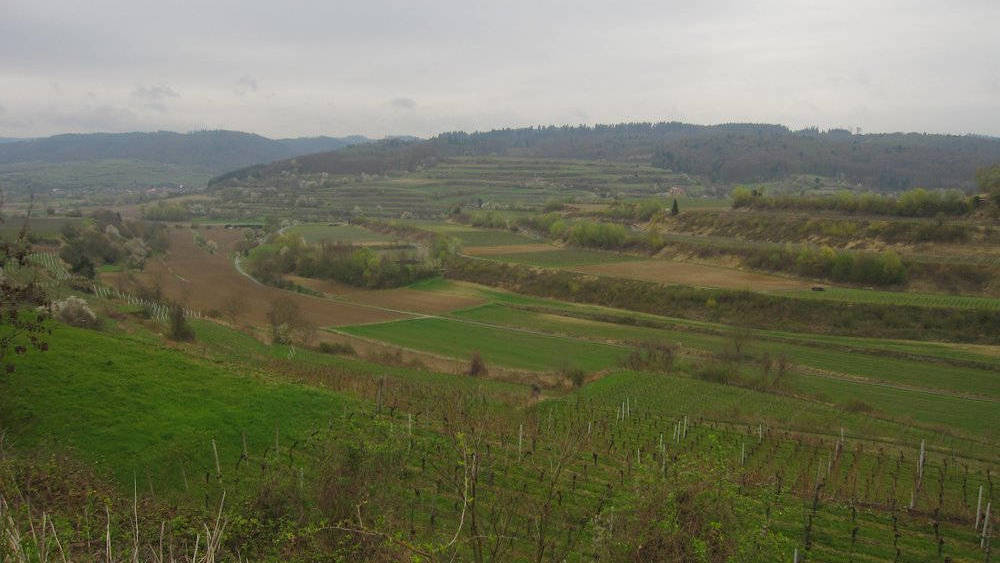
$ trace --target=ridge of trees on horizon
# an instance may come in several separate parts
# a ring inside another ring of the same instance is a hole
[[[1000,138],[914,133],[854,134],[841,128],[822,132],[814,128],[794,131],[780,125],[735,123],[707,126],[668,122],[583,126],[552,126],[494,130],[487,132],[448,132],[424,141],[394,139],[245,168],[215,177],[208,185],[261,179],[282,173],[379,174],[416,170],[455,156],[497,156],[630,161],[698,176],[717,184],[764,182],[799,174],[814,174],[873,189],[896,191],[919,187],[973,190],[976,170],[1000,160]]]

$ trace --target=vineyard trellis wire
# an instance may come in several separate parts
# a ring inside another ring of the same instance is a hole
[[[146,308],[150,313],[150,317],[158,321],[166,322],[169,317],[170,307],[162,303],[139,296],[129,292],[124,292],[119,289],[103,285],[98,283],[94,283],[93,288],[94,294],[101,298],[110,299],[115,298],[123,301],[129,305]],[[203,316],[200,311],[188,308],[184,308],[184,315],[189,318],[201,319]]]

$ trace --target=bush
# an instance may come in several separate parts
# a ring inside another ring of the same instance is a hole
[[[859,399],[854,399],[843,405],[844,410],[851,413],[870,413],[874,412],[875,408],[866,402]]]
[[[170,327],[168,335],[169,338],[176,341],[193,341],[195,337],[193,330],[188,323],[183,307],[179,304],[175,304],[170,307],[169,317]]]
[[[702,380],[715,383],[728,384],[732,381],[733,375],[729,367],[721,363],[712,362],[704,364],[695,371],[695,377]]]
[[[97,316],[90,308],[86,301],[78,297],[72,296],[64,300],[55,302],[53,308],[55,318],[71,326],[83,328],[97,328],[100,324]]]
[[[586,372],[581,368],[573,366],[563,366],[560,370],[561,376],[571,383],[574,388],[578,388],[582,387],[586,380]]]
[[[469,367],[466,372],[467,375],[476,377],[488,375],[488,369],[479,351],[474,351],[471,355]]]
[[[670,343],[663,343],[645,342],[638,345],[623,361],[623,365],[629,369],[636,370],[669,373],[673,367],[677,352],[677,345]]]
[[[320,352],[328,354],[347,355],[354,355],[357,353],[351,345],[344,343],[321,342],[318,347]]]

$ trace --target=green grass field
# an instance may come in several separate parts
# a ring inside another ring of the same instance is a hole
[[[1000,372],[810,346],[757,340],[745,343],[750,354],[760,358],[765,351],[772,359],[784,353],[794,364],[822,371],[789,377],[785,382],[793,391],[821,397],[824,401],[845,405],[858,398],[891,417],[923,424],[927,427],[941,425],[961,429],[966,435],[983,435],[992,440],[1000,439],[994,430],[1000,423],[996,407],[1000,397]],[[724,349],[730,342],[730,337],[689,330],[671,330],[615,324],[515,309],[501,305],[489,305],[452,313],[454,317],[478,322],[537,331],[594,341],[626,345],[643,341],[679,343],[689,350],[714,353]],[[760,369],[754,359],[744,361],[742,370],[748,378],[758,377]],[[975,395],[980,398],[944,395],[940,392]],[[692,369],[705,360],[692,360]]]
[[[215,439],[226,459],[238,454],[243,432],[251,449],[262,452],[274,439],[275,428],[289,440],[300,439],[329,413],[343,411],[352,401],[321,389],[275,380],[205,362],[160,344],[155,338],[101,333],[59,325],[49,339],[50,352],[28,355],[4,384],[2,422],[19,446],[27,448],[44,447],[69,452],[113,474],[119,483],[131,483],[133,475],[151,475],[161,490],[180,487],[183,465],[192,478],[210,469],[212,462],[211,440]]]
[[[583,343],[575,340],[467,323],[442,318],[428,318],[346,327],[338,329],[349,334],[381,340],[406,347],[466,360],[475,351],[480,352],[487,364],[496,364],[509,367],[537,370],[554,370],[571,366],[590,371],[614,367],[628,352],[620,347]]]

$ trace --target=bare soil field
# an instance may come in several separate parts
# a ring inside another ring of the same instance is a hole
[[[462,296],[439,292],[422,291],[406,288],[379,290],[364,290],[333,281],[291,276],[286,276],[290,281],[313,290],[358,304],[426,314],[438,314],[471,307],[485,303],[484,299],[468,296]]]
[[[490,256],[508,254],[551,251],[559,249],[559,247],[543,243],[535,244],[504,245],[496,246],[473,246],[464,248],[463,253],[473,256]]]
[[[170,247],[166,255],[149,260],[143,272],[136,274],[136,278],[148,287],[159,283],[164,296],[203,313],[213,310],[223,311],[227,302],[234,296],[242,297],[242,310],[237,319],[237,324],[264,326],[272,302],[279,296],[287,296],[298,304],[302,318],[318,327],[357,324],[405,318],[406,315],[281,290],[260,284],[241,274],[235,268],[230,255],[231,246],[242,237],[241,231],[217,228],[197,230],[207,239],[216,241],[220,249],[213,254],[198,246],[190,229],[180,228],[170,230]],[[121,273],[108,273],[102,275],[102,280],[110,285],[119,286]]]
[[[756,291],[765,291],[807,288],[814,284],[809,282],[723,267],[662,260],[639,261],[599,264],[577,267],[572,270],[584,273],[657,282],[668,284],[680,284],[704,287],[735,289],[748,289]]]

